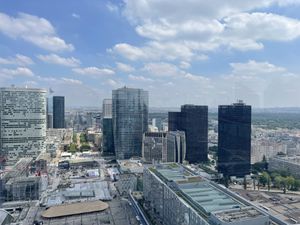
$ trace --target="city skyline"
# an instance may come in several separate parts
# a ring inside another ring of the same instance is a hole
[[[54,94],[67,97],[66,107],[95,106],[95,101],[101,107],[102,100],[110,96],[111,90],[125,86],[143,89],[149,91],[149,102],[152,107],[177,107],[184,104],[195,104],[215,107],[242,99],[254,107],[300,107],[300,102],[295,96],[299,95],[300,70],[297,65],[300,31],[300,18],[299,13],[300,1],[296,0],[238,1],[229,1],[221,3],[191,0],[186,4],[175,1],[166,1],[162,2],[150,0],[142,1],[133,0],[76,2],[72,1],[39,3],[32,1],[0,1],[0,87],[8,87],[13,84],[19,87],[34,87],[54,90]]]

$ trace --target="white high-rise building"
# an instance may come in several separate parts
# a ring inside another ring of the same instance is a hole
[[[39,153],[45,151],[46,127],[47,127],[46,114],[46,90],[42,89],[24,88],[8,87],[10,88],[0,88],[0,156],[6,159],[8,163],[15,161],[22,157],[37,157]]]

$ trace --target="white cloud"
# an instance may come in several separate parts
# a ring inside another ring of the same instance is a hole
[[[153,82],[153,79],[147,78],[143,76],[136,76],[131,74],[128,76],[130,80],[136,81],[149,82]]]
[[[76,84],[80,84],[78,85],[82,84],[82,81],[74,79],[68,78],[63,77],[62,79],[61,77],[61,80],[67,83]]]
[[[70,51],[74,50],[74,46],[71,44],[67,44],[64,40],[57,36],[56,32],[54,28],[50,22],[44,18],[42,18],[32,15],[23,13],[19,13],[17,17],[12,17],[4,13],[0,13],[0,32],[14,39],[18,39],[19,38],[31,43],[43,49],[57,52],[60,51]]]
[[[28,68],[24,67],[19,67],[15,69],[11,69],[3,68],[5,69],[0,69],[0,75],[7,78],[12,78],[18,76],[30,77],[34,77],[34,73]]]
[[[73,57],[67,58],[61,57],[55,54],[50,54],[48,55],[38,55],[37,58],[38,58],[44,62],[48,63],[53,64],[61,65],[69,67],[75,67],[80,65],[80,60],[77,59]]]
[[[107,9],[111,12],[115,13],[119,11],[119,7],[116,5],[110,2],[109,1],[106,5]]]
[[[15,57],[11,57],[5,58],[0,57],[0,64],[11,65],[18,65],[22,66],[29,65],[35,64],[34,63],[30,57],[24,55],[18,54],[16,54]]]
[[[274,14],[268,13],[240,13],[235,15],[228,17],[224,19],[226,26],[225,31],[223,32],[225,43],[228,42],[231,47],[243,50],[254,49],[254,50],[263,48],[263,44],[257,41],[269,40],[274,41],[290,41],[300,37],[300,21],[298,20]]]
[[[80,19],[80,15],[76,13],[72,13],[72,17],[76,19]]]
[[[84,75],[101,75],[99,76],[106,75],[113,75],[116,73],[113,70],[105,68],[91,67],[86,67],[84,68],[73,68],[72,70],[76,73]]]
[[[130,65],[118,62],[115,64],[117,65],[117,69],[120,71],[125,72],[127,73],[132,72],[136,69]]]
[[[124,43],[117,44],[112,48],[107,51],[121,56],[132,61],[142,60],[143,61],[162,61],[160,60],[172,61],[178,59],[189,61],[194,57],[197,60],[206,60],[208,56],[201,54],[197,55],[191,50],[193,49],[197,50],[198,49],[206,49],[212,47],[209,45],[197,45],[191,42],[187,43],[170,42],[166,43],[162,43],[155,41],[150,41],[145,46],[139,47]]]
[[[185,69],[186,69],[190,68],[191,64],[187,62],[183,61],[181,61],[180,64],[180,68]]]
[[[231,66],[233,70],[233,74],[246,75],[255,75],[276,74],[286,72],[286,69],[282,67],[275,66],[275,65],[268,62],[258,62],[254,60],[250,60],[246,63],[230,63],[230,67]]]
[[[124,86],[119,82],[117,81],[112,79],[108,79],[106,82],[106,84],[107,84],[113,88],[118,88],[122,86]]]
[[[169,79],[167,80],[173,79],[182,80],[203,81],[205,82],[209,80],[209,79],[202,76],[189,73],[177,67],[176,65],[162,62],[163,63],[149,63],[145,64],[141,71],[142,72],[154,77],[167,78]]]
[[[145,22],[157,20],[157,18],[163,18],[173,23],[182,21],[183,20],[197,20],[205,18],[210,19],[221,19],[225,17],[236,13],[248,11],[252,11],[258,9],[266,8],[276,4],[281,5],[279,6],[294,4],[300,4],[300,0],[261,0],[243,1],[229,0],[225,1],[213,0],[208,1],[204,0],[188,0],[183,3],[181,0],[166,0],[162,1],[152,0],[125,0],[125,7],[124,14],[131,22],[136,23],[145,23]]]
[[[224,47],[241,51],[260,50],[264,48],[263,41],[290,41],[300,37],[300,20],[270,13],[254,12],[257,10],[265,9],[273,5],[284,6],[294,4],[300,4],[299,0],[263,0],[241,1],[231,0],[225,1],[213,0],[209,1],[203,0],[188,0],[184,3],[180,0],[167,0],[163,1],[151,0],[125,0],[125,5],[123,13],[136,29],[137,34],[148,39],[142,46],[136,46],[125,43],[116,44],[111,50],[114,53],[133,61],[158,60],[177,61],[175,60],[190,62],[194,60],[207,60],[207,53]]]
[[[121,43],[114,46],[113,49],[109,49],[108,51],[110,52],[114,52],[128,59],[132,60],[136,60],[147,57],[145,53],[139,48],[125,43]]]
[[[180,72],[178,68],[175,65],[167,63],[149,63],[145,64],[142,70],[143,71],[153,76],[160,77],[173,77],[178,76]]]

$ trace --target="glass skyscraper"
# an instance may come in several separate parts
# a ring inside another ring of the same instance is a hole
[[[112,112],[112,99],[105,99],[103,100],[102,113],[102,118],[103,116],[102,122],[103,136],[102,141],[103,139],[102,146],[102,151],[104,156],[111,156],[115,154],[114,145],[113,131]]]
[[[250,174],[251,146],[251,106],[245,104],[241,102],[230,105],[223,105],[219,106],[218,111],[218,171],[222,173],[225,176],[237,176],[241,177],[245,175]]]
[[[113,90],[112,95],[112,108],[113,130],[115,151],[117,159],[127,159],[134,156],[141,156],[142,150],[142,143],[143,133],[147,131],[148,127],[148,92],[141,89],[137,89],[124,87],[116,90]]]
[[[168,117],[168,126],[169,131],[175,131],[179,130],[185,132],[186,140],[186,155],[185,159],[191,163],[196,163],[203,162],[207,161],[208,141],[208,106],[192,105],[182,105],[181,108],[181,112],[169,112]]]
[[[65,100],[64,96],[53,96],[53,128],[65,128]]]

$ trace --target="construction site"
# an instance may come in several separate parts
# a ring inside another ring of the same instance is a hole
[[[61,158],[61,152],[58,152],[53,158],[46,154],[40,155],[37,159],[25,158],[20,159],[14,166],[1,171],[1,202],[0,209],[4,212],[0,214],[2,221],[9,221],[9,223],[4,222],[0,224],[57,224],[88,225],[92,224],[117,225],[140,224],[133,209],[126,198],[120,196],[120,191],[124,196],[126,193],[126,187],[136,188],[136,177],[123,179],[122,181],[112,180],[107,169],[107,162],[94,153],[90,154],[86,153],[83,159],[82,154],[74,154],[69,159]],[[68,167],[60,166],[64,161],[68,161]],[[133,185],[127,181],[133,179]]]
[[[285,194],[278,192],[257,191],[253,191],[240,189],[235,189],[233,190],[241,195],[241,196],[257,205],[264,210],[265,210],[284,221],[288,224],[300,224],[300,195],[293,193],[289,193]]]

